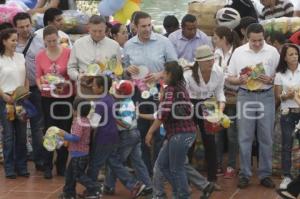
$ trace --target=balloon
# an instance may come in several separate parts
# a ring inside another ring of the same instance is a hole
[[[139,5],[141,2],[141,0],[130,0],[133,2]]]
[[[127,0],[127,1],[122,10],[123,10],[123,14],[126,19],[130,19],[132,15],[135,11],[139,11],[140,9],[139,5],[134,2],[133,2],[129,0]]]
[[[115,20],[123,24],[127,24],[126,23],[128,19],[124,16],[123,11],[124,10],[119,10],[119,11],[115,13],[114,17],[114,21]]]
[[[113,10],[115,12],[119,10],[124,6],[125,2],[125,0],[111,0],[107,2],[107,3],[111,10]]]
[[[99,3],[98,10],[100,14],[100,15],[105,16],[110,16],[116,11],[112,10],[109,6],[109,3],[106,1],[102,1]]]

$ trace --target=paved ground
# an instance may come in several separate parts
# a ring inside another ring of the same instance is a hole
[[[19,177],[15,180],[9,180],[4,177],[3,167],[1,164],[0,177],[0,199],[56,199],[61,191],[65,180],[61,177],[55,177],[51,180],[45,180],[43,177],[41,172],[37,172],[32,168],[32,164],[30,162],[30,168],[31,175],[29,178],[25,178]],[[274,190],[268,189],[263,187],[259,185],[258,180],[255,178],[252,179],[250,187],[244,190],[237,189],[236,186],[237,179],[230,180],[219,177],[219,183],[222,187],[223,190],[218,192],[214,192],[211,198],[214,199],[279,199]],[[130,199],[130,194],[122,185],[118,184],[116,196],[103,196],[103,199]],[[198,199],[201,193],[197,190],[193,189],[192,199]],[[273,177],[278,186],[281,179]],[[78,185],[78,190],[82,192],[82,187]],[[168,187],[168,193],[170,190]]]

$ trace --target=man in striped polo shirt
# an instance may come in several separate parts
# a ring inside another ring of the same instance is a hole
[[[283,17],[292,17],[294,12],[294,7],[290,0],[260,0],[261,3],[264,7],[260,16],[260,18],[264,20],[267,19]]]

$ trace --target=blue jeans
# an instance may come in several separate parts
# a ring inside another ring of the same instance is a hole
[[[188,150],[193,143],[196,137],[196,133],[180,133],[172,136],[162,148],[158,156],[157,161],[158,168],[160,169],[164,176],[170,183],[173,189],[173,194],[176,199],[186,199],[190,198],[189,188],[187,176],[186,177],[185,163]]]
[[[223,165],[223,161],[224,145],[225,135],[227,135],[228,143],[228,162],[227,166],[235,169],[236,167],[236,161],[238,150],[238,142],[237,121],[235,118],[232,118],[233,123],[231,123],[230,127],[226,129],[223,130],[217,134],[216,135],[217,156],[217,161],[219,165]],[[224,111],[224,113],[230,117],[235,117],[236,115],[236,105],[226,105],[226,107]]]
[[[251,157],[252,145],[255,135],[255,131],[257,131],[257,138],[259,145],[259,162],[258,175],[260,179],[271,176],[272,172],[272,133],[274,129],[275,115],[275,100],[273,90],[271,89],[267,91],[258,93],[250,92],[240,89],[238,93],[237,100],[237,108],[239,119],[237,120],[238,128],[238,136],[240,152],[240,175],[249,179],[252,175],[251,168]]]
[[[84,155],[86,156],[78,157],[72,157],[68,165],[68,167],[66,171],[65,180],[65,185],[63,189],[64,194],[71,196],[76,197],[76,183],[78,182],[84,186],[87,190],[89,193],[93,193],[97,192],[99,188],[98,188],[97,184],[93,181],[87,176],[85,171],[87,167],[89,159],[89,155]]]
[[[293,138],[293,134],[295,127],[295,125],[299,122],[300,118],[300,113],[291,113],[291,112],[286,115],[281,115],[280,122],[282,134],[282,167],[283,175],[291,177],[291,173],[290,172],[292,164],[292,155],[293,139],[297,139],[298,138]]]
[[[140,133],[138,129],[134,129],[130,130],[126,130],[120,131],[120,142],[118,150],[122,162],[125,163],[129,157],[131,162],[131,166],[134,168],[137,179],[142,182],[148,187],[152,187],[152,183],[146,166],[145,165],[144,161],[142,159],[141,146],[141,142]],[[116,177],[114,173],[109,168],[108,170],[108,174],[106,175],[106,179],[105,181],[107,186],[111,188],[115,188],[116,181]]]
[[[95,182],[97,181],[98,174],[100,169],[106,164],[107,164],[112,171],[116,176],[118,178],[119,178],[123,185],[130,190],[132,190],[137,182],[134,178],[123,165],[120,157],[117,150],[118,149],[118,145],[102,145],[95,143],[93,145],[91,158],[87,173],[90,178]]]
[[[193,184],[198,190],[203,190],[209,183],[206,178],[199,173],[189,162],[188,158],[186,158],[185,165],[184,165],[188,179],[192,185]],[[165,191],[164,189],[165,179],[163,174],[159,168],[157,162],[157,160],[154,166],[153,179],[153,197],[156,198],[162,197],[166,197]]]
[[[34,105],[37,111],[37,115],[35,116],[36,117],[30,118],[30,126],[32,139],[33,155],[33,160],[36,165],[42,165],[43,163],[43,148],[42,144],[43,140],[43,132],[44,124],[42,107],[41,102],[41,96],[40,92],[37,87],[38,86],[31,86],[30,89],[31,94],[29,97],[30,102]]]
[[[27,150],[26,145],[27,141],[26,126],[26,122],[16,119],[12,121],[7,120],[6,109],[6,103],[0,98],[0,117],[1,123],[3,127],[3,146],[4,164],[5,176],[15,175],[15,171],[19,174],[24,174],[28,172],[27,167]]]

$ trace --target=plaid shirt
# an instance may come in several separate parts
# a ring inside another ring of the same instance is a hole
[[[195,124],[193,120],[192,109],[192,104],[190,101],[188,93],[183,83],[180,83],[176,86],[168,86],[165,88],[161,103],[160,102],[158,113],[158,117],[163,123],[164,127],[166,131],[166,135],[168,139],[175,134],[182,133],[191,133],[196,132],[196,128]]]
[[[75,118],[73,121],[71,129],[71,134],[80,137],[80,140],[77,142],[69,142],[69,148],[68,148],[70,152],[83,152],[88,153],[89,151],[90,136],[91,130],[90,123],[88,119],[83,117],[79,118]]]

